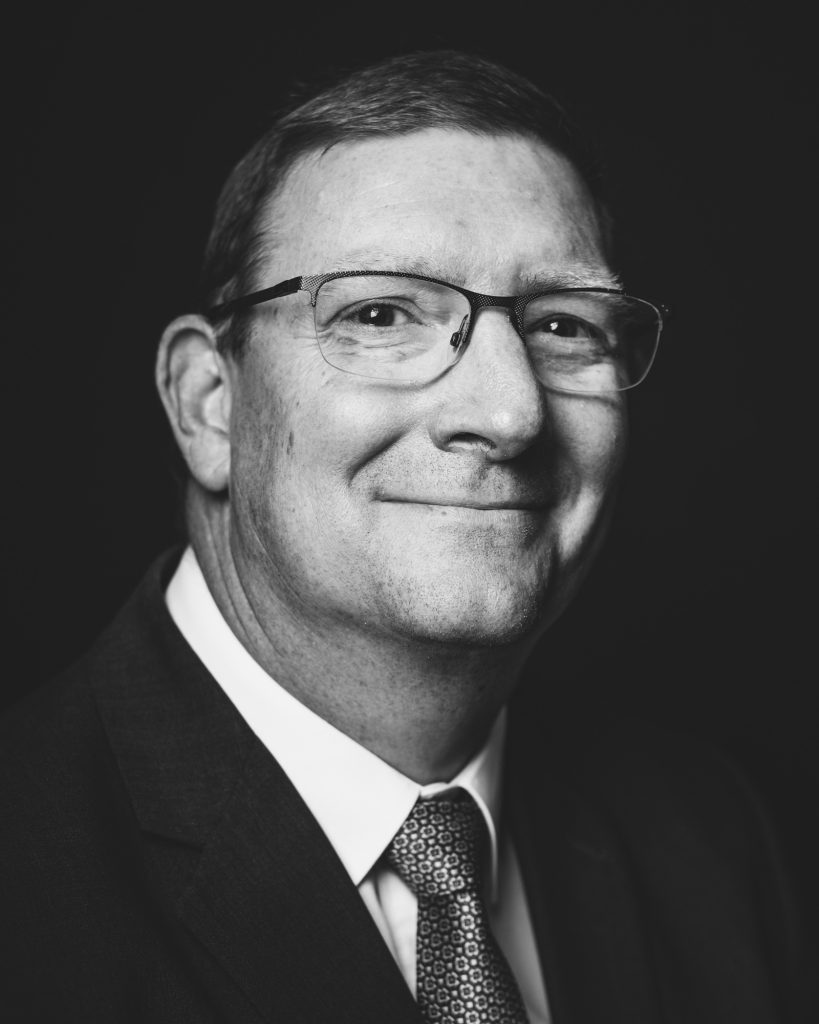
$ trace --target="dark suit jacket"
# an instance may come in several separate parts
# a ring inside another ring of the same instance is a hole
[[[361,899],[327,840],[277,763],[253,735],[173,625],[161,595],[175,559],[167,556],[154,569],[85,661],[18,707],[2,727],[0,898],[0,1018],[5,1021],[149,1022],[305,1022],[419,1024],[419,1011]],[[719,758],[644,729],[588,725],[569,732],[563,723],[550,735],[541,722],[522,717],[510,726],[507,805],[520,856],[555,1024],[758,1024],[798,1019],[794,987],[799,956],[783,877],[765,819],[741,779]]]

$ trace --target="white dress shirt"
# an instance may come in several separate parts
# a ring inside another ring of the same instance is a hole
[[[166,592],[167,607],[180,632],[251,728],[281,766],[324,831],[359,892],[413,993],[415,989],[417,900],[399,876],[385,865],[382,855],[419,798],[459,787],[469,791],[484,816],[490,839],[490,870],[485,897],[493,932],[518,981],[531,1024],[549,1024],[548,1008],[518,861],[509,836],[499,832],[505,713],[500,714],[485,745],[452,780],[422,786],[405,776],[310,710],[270,677],[252,657],[226,623],[210,593],[192,549],[187,548]]]

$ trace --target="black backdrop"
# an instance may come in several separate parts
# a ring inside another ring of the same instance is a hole
[[[565,103],[606,152],[612,203],[620,229],[620,266],[632,290],[674,305],[677,315],[650,379],[632,398],[632,451],[610,542],[583,595],[547,637],[531,666],[528,689],[576,703],[608,704],[700,734],[741,752],[771,794],[805,864],[817,837],[807,780],[816,763],[814,635],[817,324],[815,273],[816,112],[811,29],[794,1],[759,8],[713,4],[502,5],[481,14],[477,6],[413,5],[378,7],[221,4],[219,11],[143,8],[128,15],[114,5],[38,5],[5,26],[3,91],[6,186],[2,430],[6,463],[4,702],[15,699],[81,653],[129,592],[155,554],[178,538],[170,441],[151,379],[155,345],[165,321],[193,306],[198,263],[216,191],[290,78],[330,65],[351,66],[415,48],[458,46],[499,58],[534,78]]]

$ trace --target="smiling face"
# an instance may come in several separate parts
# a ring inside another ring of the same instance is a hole
[[[483,645],[532,638],[560,612],[581,578],[600,534],[622,454],[625,432],[623,399],[548,393],[534,375],[524,345],[503,309],[485,309],[477,318],[468,349],[458,363],[427,386],[362,378],[331,367],[319,353],[308,295],[301,293],[255,307],[249,345],[232,371],[230,496],[232,552],[240,575],[261,614],[274,623],[282,610],[319,630],[340,623],[376,635]],[[271,251],[259,288],[290,277],[351,269],[396,270],[426,274],[485,293],[509,295],[559,283],[592,286],[612,283],[601,253],[599,229],[588,194],[568,163],[541,143],[518,137],[484,137],[438,129],[352,143],[298,161],[265,213]]]

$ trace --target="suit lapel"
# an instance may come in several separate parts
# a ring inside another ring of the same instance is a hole
[[[285,775],[179,635],[163,604],[160,567],[148,578],[96,653],[96,698],[102,723],[150,853],[163,901],[244,992],[263,1019],[292,1021],[389,1022],[419,1024],[416,1003],[354,886],[321,829]]]
[[[510,732],[506,803],[532,915],[553,1024],[646,1024],[663,1019],[649,950],[645,937],[647,930],[626,858],[604,815],[566,779],[566,766],[577,753],[561,744],[561,751],[538,766],[531,751],[544,749],[544,737],[526,736],[512,728]]]
[[[418,1024],[417,1006],[356,890],[323,833],[273,759],[260,745],[254,745],[222,821],[209,839],[192,880],[178,902],[180,917],[249,995],[264,1017],[275,1020],[396,1021]]]

